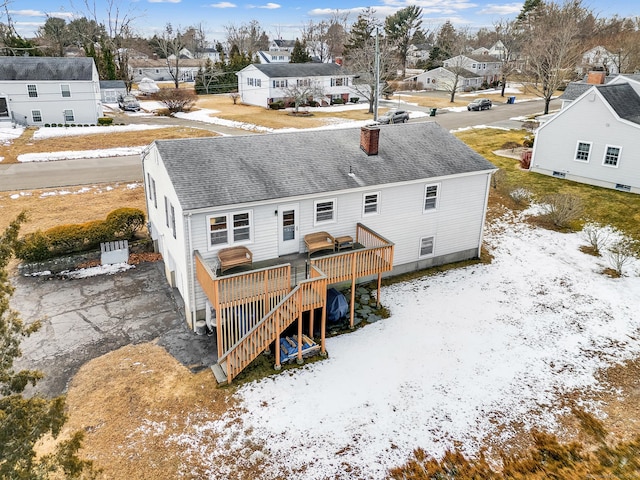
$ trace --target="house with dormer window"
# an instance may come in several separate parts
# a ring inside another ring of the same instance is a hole
[[[85,57],[11,57],[2,57],[0,64],[0,123],[42,126],[46,124],[96,124],[99,117],[103,116],[100,85],[98,74],[93,58]]]

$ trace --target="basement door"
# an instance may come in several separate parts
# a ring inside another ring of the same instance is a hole
[[[278,256],[299,252],[299,230],[298,226],[299,208],[299,204],[293,204],[278,205]]]

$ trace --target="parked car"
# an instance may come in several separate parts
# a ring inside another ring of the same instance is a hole
[[[409,118],[409,112],[402,110],[391,110],[386,113],[378,118],[378,122],[381,124],[398,123],[404,123],[408,122]]]
[[[120,95],[118,98],[118,103],[119,107],[125,111],[140,111],[140,105],[137,99],[132,95],[128,94],[126,95]]]
[[[479,98],[474,100],[468,104],[467,109],[469,111],[476,110],[474,111],[479,111],[487,109],[491,109],[492,105],[492,101],[489,99],[483,98]]]

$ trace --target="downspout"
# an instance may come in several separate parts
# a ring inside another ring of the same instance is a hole
[[[191,221],[192,213],[189,212],[187,215],[188,233],[188,247],[189,251],[188,260],[188,267],[190,271],[191,283],[190,289],[191,303],[191,307],[190,311],[191,315],[191,326],[192,330],[195,329],[196,316],[195,303],[195,272],[193,266],[193,260],[192,237],[192,225]]]
[[[496,171],[487,175],[486,189],[485,202],[483,210],[483,219],[480,231],[477,256],[480,260],[481,256],[481,252],[483,239],[484,230],[486,221],[486,217],[488,208],[488,200],[491,186],[491,182],[492,176]]]

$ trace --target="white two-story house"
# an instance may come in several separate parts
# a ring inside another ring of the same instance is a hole
[[[96,124],[98,118],[104,116],[98,74],[93,58],[83,57],[70,58],[50,57],[8,57],[2,57],[0,64],[0,123],[10,123],[26,125],[65,124]]]
[[[471,72],[489,84],[500,80],[501,76],[502,61],[498,58],[490,55],[459,55],[443,61],[443,67],[450,69],[457,69],[462,68]]]
[[[346,72],[340,65],[333,63],[282,63],[278,64],[252,64],[237,72],[238,82],[238,91],[241,96],[241,101],[246,104],[267,107],[274,101],[285,100],[291,96],[291,90],[296,88],[301,89],[312,87],[316,94],[314,100],[323,105],[329,104],[331,100],[339,98],[346,103],[353,96],[358,96],[352,89],[354,75]]]

